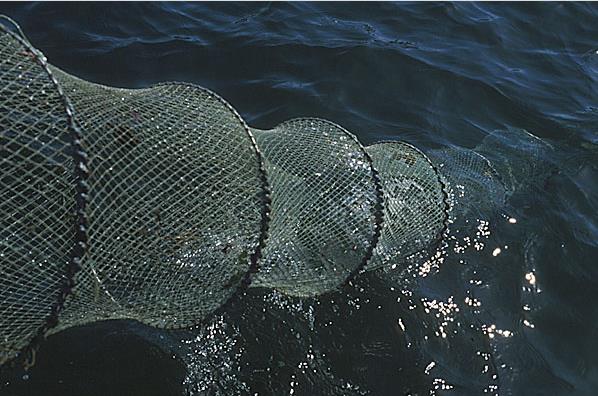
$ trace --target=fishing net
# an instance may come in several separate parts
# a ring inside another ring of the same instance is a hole
[[[0,325],[1,365],[38,336],[101,319],[131,319],[160,328],[190,328],[221,308],[249,284],[277,289],[292,296],[316,296],[336,289],[359,272],[396,264],[411,254],[434,246],[446,225],[447,208],[445,188],[433,164],[420,151],[405,143],[385,143],[364,148],[352,134],[332,122],[315,119],[298,119],[285,122],[270,130],[250,130],[234,109],[216,94],[195,85],[176,83],[160,84],[144,89],[113,88],[85,81],[52,66],[19,35],[2,31],[0,123],[2,127],[2,240],[0,262]],[[88,158],[84,166],[80,149]]]
[[[475,149],[476,152],[486,157],[501,176],[506,190],[510,194],[523,190],[528,191],[532,188],[542,188],[547,180],[555,171],[555,166],[546,160],[554,157],[552,145],[523,129],[509,128],[502,130],[497,130],[485,137]]]
[[[370,270],[395,265],[416,254],[431,253],[442,236],[448,221],[447,213],[448,209],[447,192],[438,172],[427,157],[418,149],[405,142],[383,142],[366,147],[379,173],[385,195],[385,221],[380,241],[376,247],[372,258],[367,264],[366,269]]]
[[[265,237],[266,209],[266,180],[260,156],[246,125],[232,108],[216,95],[202,88],[185,84],[164,84],[137,90],[118,89],[89,83],[52,67],[54,74],[72,103],[84,133],[84,148],[89,154],[89,247],[73,298],[68,299],[58,329],[101,319],[132,318],[146,324],[167,328],[188,327],[223,305],[237,290],[256,261],[259,248]]]
[[[454,147],[431,150],[426,153],[431,161],[438,166],[439,170],[447,185],[451,207],[451,221],[460,223],[460,228],[467,219],[487,220],[497,212],[499,208],[504,206],[507,192],[503,183],[501,176],[486,157],[470,149]]]
[[[60,306],[72,286],[74,272],[79,264],[85,238],[81,214],[83,209],[82,180],[85,165],[78,146],[78,136],[71,117],[71,111],[59,87],[53,79],[42,56],[25,40],[10,32],[0,25],[0,123],[2,133],[0,139],[0,364],[16,356],[18,352],[53,325]]]
[[[553,157],[553,148],[549,143],[522,129],[510,128],[503,130],[497,130],[486,136],[479,145],[472,149],[452,147],[427,151],[429,158],[439,169],[446,182],[451,204],[451,222],[458,222],[458,227],[463,227],[465,222],[474,219],[486,221],[504,207],[507,200],[514,194],[521,191],[529,192],[535,190],[542,189],[557,169],[548,159]]]
[[[314,296],[332,289],[343,283],[369,259],[379,236],[379,227],[382,221],[381,188],[370,157],[355,137],[339,126],[328,121],[313,119],[299,119],[286,122],[269,131],[254,130],[258,144],[266,159],[266,167],[272,187],[272,217],[269,240],[265,248],[260,271],[251,285],[276,288],[288,294],[299,296]]]

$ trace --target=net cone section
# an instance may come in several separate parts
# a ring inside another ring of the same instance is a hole
[[[555,173],[556,167],[548,161],[554,157],[554,148],[547,142],[523,129],[508,128],[501,130],[497,130],[486,136],[474,150],[485,157],[491,162],[503,181],[506,190],[509,195],[524,190],[530,190],[530,188],[542,189],[547,180]]]
[[[395,265],[417,254],[426,256],[426,253],[433,253],[447,226],[448,216],[448,201],[446,188],[438,171],[425,154],[410,144],[403,142],[382,142],[366,147],[379,173],[385,195],[385,220],[380,241],[374,251],[372,258],[365,267],[369,270]]]
[[[83,214],[83,183],[85,164],[78,145],[78,133],[73,123],[68,103],[47,68],[44,57],[24,39],[8,30],[0,24],[0,193],[0,365],[16,357],[20,351],[42,336],[54,324],[65,297],[73,284],[73,276],[79,264],[85,241]]]
[[[504,207],[507,200],[517,193],[543,189],[546,183],[557,170],[556,166],[549,160],[554,157],[554,148],[547,142],[523,129],[509,128],[502,130],[496,130],[488,135],[474,148],[449,147],[426,152],[430,159],[436,164],[448,187],[452,209],[452,218],[466,219],[470,218],[487,219]]]
[[[87,82],[51,66],[43,66],[44,73],[33,74],[43,58],[22,51],[17,35],[3,36],[1,80],[2,174],[3,235],[0,268],[4,282],[13,282],[0,290],[2,360],[8,359],[38,335],[58,330],[98,320],[127,318],[164,329],[194,326],[215,310],[221,309],[253,279],[255,286],[272,287],[295,296],[313,296],[333,290],[361,270],[378,268],[436,239],[443,226],[442,214],[447,208],[434,165],[412,146],[400,143],[364,148],[353,135],[330,121],[311,119],[290,120],[268,131],[250,130],[233,108],[211,91],[188,84],[161,84],[145,89],[120,89]],[[84,167],[78,143],[89,156]],[[26,81],[21,81],[22,69],[28,69]],[[67,100],[73,106],[74,125]],[[80,265],[73,290],[73,275]],[[383,195],[391,204],[385,209]],[[86,175],[88,185],[78,181]]]
[[[463,222],[469,222],[469,219],[477,219],[486,220],[500,208],[504,206],[507,195],[507,191],[500,175],[489,160],[484,156],[474,150],[458,147],[450,147],[441,149],[429,150],[427,154],[431,161],[437,166],[442,177],[446,184],[449,197],[451,216],[451,221],[457,221],[460,228]]]
[[[369,155],[355,137],[341,127],[329,121],[316,119],[298,119],[285,122],[268,131],[252,130],[264,157],[272,189],[272,219],[269,238],[265,248],[260,270],[253,279],[252,286],[271,287],[293,296],[312,296],[322,294],[339,286],[368,261],[378,240],[382,221],[382,195],[381,186]]]
[[[257,262],[260,246],[264,242],[267,217],[267,182],[258,150],[248,128],[235,111],[218,96],[200,87],[184,84],[162,84],[146,89],[119,89],[91,83],[72,76],[56,68],[51,69],[71,101],[84,134],[84,148],[89,154],[88,250],[74,293],[67,301],[57,330],[96,320],[126,318],[162,328],[176,328],[192,326],[228,301],[246,279],[249,271]]]

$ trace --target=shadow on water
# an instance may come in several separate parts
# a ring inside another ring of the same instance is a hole
[[[186,368],[183,362],[162,350],[155,343],[141,336],[143,329],[142,325],[125,321],[110,321],[69,329],[51,337],[38,352],[34,368],[27,373],[17,373],[24,378],[8,378],[12,385],[3,390],[2,395],[98,395],[152,395],[161,396],[182,394],[184,389],[182,384],[186,374]]]

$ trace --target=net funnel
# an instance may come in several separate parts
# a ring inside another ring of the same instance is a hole
[[[372,258],[366,265],[366,270],[371,270],[396,265],[415,255],[425,256],[436,248],[446,229],[448,220],[448,200],[446,188],[438,171],[423,152],[408,143],[398,141],[396,142],[383,142],[368,146],[367,151],[370,155],[380,176],[385,198],[385,216],[380,240],[375,249]]]
[[[95,320],[129,318],[157,327],[176,328],[192,326],[223,305],[247,280],[249,271],[254,269],[266,234],[268,186],[261,158],[249,129],[237,113],[223,99],[203,88],[186,84],[161,84],[145,89],[120,89],[87,82],[52,67],[52,71],[71,101],[84,133],[84,147],[89,154],[89,202],[87,211],[89,224],[89,246],[74,294],[67,301],[57,330]]]
[[[534,188],[542,188],[547,180],[555,171],[555,167],[545,159],[554,158],[554,149],[550,144],[523,129],[509,128],[502,130],[497,130],[486,136],[474,150],[488,159],[501,176],[508,194],[510,195],[518,191]]]
[[[295,119],[282,123],[270,131],[253,130],[260,149],[264,156],[267,170],[272,187],[272,217],[269,240],[265,248],[260,270],[253,279],[252,286],[274,288],[293,296],[315,296],[337,288],[364,266],[370,257],[378,239],[382,220],[382,195],[381,186],[370,156],[354,136],[341,127],[329,121],[317,119]]]
[[[503,207],[506,199],[507,191],[502,180],[501,176],[487,158],[481,154],[469,149],[458,147],[450,147],[441,149],[431,150],[427,152],[428,157],[438,168],[447,186],[451,210],[452,221],[467,222],[471,219],[487,220]],[[459,223],[459,227],[464,225]]]
[[[506,206],[506,202],[515,194],[522,191],[542,190],[549,178],[556,172],[556,167],[546,159],[554,157],[554,149],[550,144],[523,129],[510,128],[502,130],[497,130],[488,135],[473,149],[454,147],[432,150],[427,153],[430,158],[438,167],[448,186],[451,204],[451,218],[461,226],[470,219],[487,220]]]
[[[61,90],[49,71],[44,57],[22,37],[10,31],[0,23],[0,165],[0,365],[16,357],[20,351],[41,339],[55,323],[65,297],[72,287],[74,274],[78,269],[85,241],[83,210],[84,206],[84,157],[80,151],[78,132],[73,123],[71,110]]]

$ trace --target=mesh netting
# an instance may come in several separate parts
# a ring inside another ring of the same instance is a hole
[[[409,257],[435,247],[435,242],[439,241],[445,229],[448,219],[447,211],[448,207],[447,194],[438,172],[427,157],[419,150],[406,142],[384,142],[366,147],[379,173],[385,195],[385,220],[380,240],[366,269],[374,269],[390,265],[395,265]]]
[[[295,296],[310,296],[321,294],[338,286],[344,282],[367,261],[378,238],[382,214],[380,186],[370,158],[360,143],[344,129],[328,121],[313,119],[299,119],[286,122],[269,131],[254,130],[258,144],[266,160],[266,167],[272,187],[272,217],[269,240],[264,251],[264,259],[252,285],[266,287],[273,287]]]
[[[352,134],[332,122],[314,119],[290,120],[268,131],[251,130],[229,104],[208,90],[188,84],[160,84],[143,90],[114,88],[88,82],[50,66],[19,37],[7,33],[2,35],[0,123],[2,127],[2,240],[0,262],[0,365],[54,325],[64,302],[55,331],[93,321],[125,318],[162,328],[191,327],[222,306],[253,280],[253,285],[276,288],[293,296],[315,296],[335,289],[361,270],[381,268],[435,244],[446,223],[446,192],[437,171],[424,154],[406,143],[383,143],[365,149]],[[86,211],[81,179],[89,168]],[[87,167],[81,165],[81,148],[88,154]],[[75,289],[71,291],[73,275],[80,263]],[[89,227],[83,227],[85,213]],[[71,106],[77,126],[72,123]],[[78,130],[82,133],[80,148]]]
[[[509,128],[504,130],[497,130],[485,137],[481,143],[474,149],[489,160],[500,175],[508,192],[513,193],[519,190],[534,187],[542,187],[555,169],[546,159],[553,158],[553,147],[543,140],[522,129]]]
[[[0,146],[0,364],[14,357],[36,337],[54,324],[57,313],[72,283],[72,279],[85,236],[76,227],[80,222],[78,215],[83,208],[83,200],[77,196],[80,177],[75,166],[81,164],[77,144],[77,133],[72,122],[70,109],[58,86],[47,69],[44,58],[23,39],[0,26],[0,123],[1,127]]]
[[[437,165],[448,186],[452,214],[461,219],[486,219],[504,205],[507,192],[500,176],[490,162],[482,155],[472,150],[458,147],[451,147],[442,149],[430,150],[427,154],[432,162]]]
[[[202,88],[184,84],[165,84],[138,90],[119,89],[93,84],[52,68],[54,74],[71,101],[84,133],[84,147],[89,154],[89,247],[73,298],[67,300],[59,328],[101,319],[130,318],[155,326],[171,328],[191,326],[222,305],[233,295],[244,279],[264,237],[266,181],[257,149],[243,121],[222,99]]]

